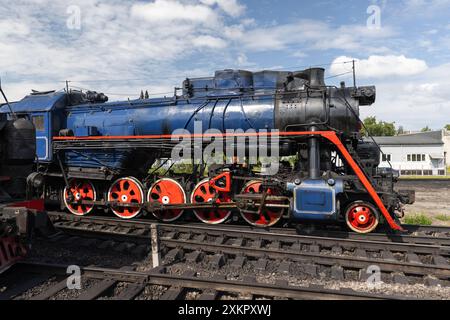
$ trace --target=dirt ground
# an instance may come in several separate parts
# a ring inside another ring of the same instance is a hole
[[[424,214],[433,219],[433,225],[446,225],[450,226],[450,180],[435,181],[431,180],[432,181],[425,180],[421,181],[411,180],[413,181],[402,180],[397,185],[396,189],[412,189],[416,191],[416,203],[413,205],[406,206],[406,215]],[[448,221],[443,221],[436,218],[436,217],[444,215],[448,217]]]

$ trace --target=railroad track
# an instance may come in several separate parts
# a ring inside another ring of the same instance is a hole
[[[300,265],[305,273],[312,277],[324,272],[331,278],[337,280],[346,280],[352,272],[357,272],[359,281],[365,281],[369,275],[368,268],[375,265],[382,271],[385,281],[404,284],[413,283],[422,283],[428,285],[449,285],[450,273],[450,246],[423,244],[411,242],[382,241],[379,235],[378,241],[337,237],[333,238],[298,234],[293,230],[276,229],[266,230],[249,230],[248,228],[224,225],[216,227],[194,224],[185,225],[173,224],[169,225],[159,224],[159,232],[166,259],[173,262],[184,260],[190,263],[197,263],[207,258],[215,263],[218,268],[228,263],[237,268],[241,268],[250,261],[258,271],[264,271],[272,261],[277,261],[279,274],[290,274],[293,269]],[[75,237],[74,242],[79,242],[78,236],[83,237],[90,235],[108,242],[104,247],[124,246],[123,242],[133,243],[142,245],[149,244],[151,221],[134,221],[126,222],[108,218],[90,217],[79,218],[59,213],[50,213],[56,227]]]
[[[386,233],[359,234],[354,232],[344,231],[339,228],[313,229],[309,226],[303,228],[302,226],[285,228],[278,228],[274,227],[262,229],[251,226],[230,224],[226,225],[220,225],[220,227],[231,228],[245,232],[251,231],[280,234],[301,235],[360,240],[379,241],[405,243],[411,243],[429,245],[450,246],[450,227],[430,226],[402,225],[408,232],[404,234],[396,233],[389,233],[389,229]],[[53,222],[54,221],[63,223],[71,221],[75,225],[78,223],[86,225],[83,221],[88,221],[93,222],[92,226],[96,228],[99,222],[104,223],[109,226],[122,226],[126,229],[129,228],[138,234],[140,230],[146,230],[153,223],[157,223],[157,221],[153,221],[146,219],[137,219],[130,221],[126,221],[118,219],[98,216],[80,217],[63,212],[50,212],[48,213]],[[188,225],[194,227],[206,227],[201,223],[189,222]],[[171,226],[183,226],[188,223],[172,223]]]
[[[187,272],[181,275],[166,274],[165,268],[156,268],[148,272],[138,272],[129,268],[113,269],[90,267],[81,268],[82,290],[69,290],[67,286],[67,265],[31,263],[19,263],[10,271],[10,275],[1,279],[1,283],[6,289],[0,295],[0,300],[54,300],[63,299],[86,300],[106,299],[121,300],[146,299],[171,300],[183,299],[202,300],[219,300],[231,295],[237,298],[243,295],[248,299],[268,298],[273,299],[311,299],[328,300],[332,299],[347,300],[389,300],[406,299],[406,297],[389,295],[380,295],[358,292],[348,289],[335,290],[317,286],[303,287],[290,285],[278,282],[273,284],[257,282],[255,278],[247,278],[242,281],[228,280],[223,277],[204,278],[193,272]]]

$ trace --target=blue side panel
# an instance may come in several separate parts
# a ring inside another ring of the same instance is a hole
[[[121,168],[129,153],[129,152],[121,150],[114,150],[105,152],[104,150],[85,150],[83,151],[71,152],[67,152],[65,159],[66,163],[71,166],[91,168],[106,167]]]
[[[343,183],[339,180],[332,185],[323,180],[307,180],[300,185],[293,188],[292,212],[295,219],[302,220],[323,220],[336,219],[337,217],[336,195],[343,191]]]
[[[334,212],[334,208],[333,195],[334,195],[333,190],[327,189],[310,190],[306,189],[297,189],[296,192],[296,200],[295,204],[296,210],[304,214],[311,213],[316,213],[331,214]]]

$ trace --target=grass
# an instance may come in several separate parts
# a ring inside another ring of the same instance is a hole
[[[435,219],[440,220],[438,221],[446,222],[450,221],[450,216],[445,214],[441,214],[436,216],[435,215]]]
[[[417,214],[413,215],[407,216],[403,219],[406,224],[419,225],[429,226],[432,225],[432,219],[424,214]]]
[[[402,176],[401,175],[400,180],[450,180],[450,175],[448,176]]]

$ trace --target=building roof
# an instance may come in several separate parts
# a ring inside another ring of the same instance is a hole
[[[420,132],[422,133],[409,134],[396,136],[384,137],[374,137],[375,141],[380,145],[384,146],[389,145],[444,145],[443,138],[443,132],[441,129],[440,131]]]

